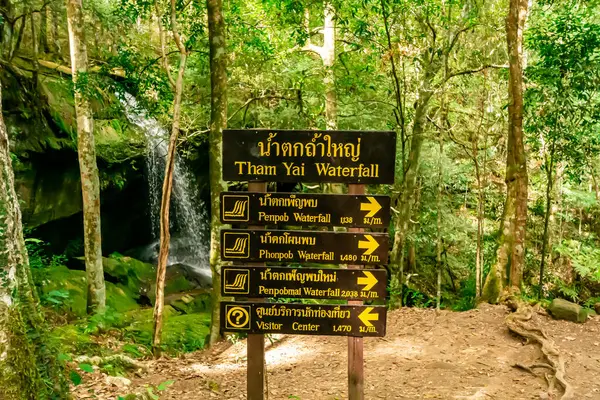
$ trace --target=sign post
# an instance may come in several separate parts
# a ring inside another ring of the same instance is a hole
[[[248,181],[248,192],[225,192],[221,194],[221,222],[231,224],[248,225],[248,229],[222,229],[221,234],[221,258],[237,265],[222,267],[222,295],[240,297],[247,301],[221,302],[221,327],[223,331],[248,333],[247,394],[249,400],[264,400],[265,382],[264,333],[275,333],[348,336],[348,400],[364,400],[364,373],[363,336],[380,337],[385,335],[387,306],[369,302],[380,302],[386,298],[387,270],[362,267],[387,265],[389,245],[388,233],[365,232],[363,228],[386,229],[390,221],[390,197],[365,194],[365,184],[390,184],[394,182],[396,133],[391,131],[298,131],[255,129],[250,130],[224,130],[223,135],[223,179],[230,181]],[[349,183],[348,195],[301,193],[266,193],[266,181],[292,182]],[[320,299],[346,300],[348,304],[265,303],[265,298]],[[348,232],[306,230],[317,226],[350,228]],[[317,268],[311,264],[347,264],[347,269]],[[265,266],[265,262],[276,263],[283,266]]]
[[[265,366],[265,358],[264,335],[263,333],[248,334],[247,343],[247,394],[248,400],[264,400],[265,384],[266,375]],[[267,184],[262,182],[250,182],[248,185],[248,190],[254,192],[267,192]],[[256,299],[249,299],[252,301],[265,301],[257,297]],[[261,226],[253,226],[254,229],[261,229]],[[259,263],[256,265],[265,265]]]
[[[362,337],[348,337],[348,400],[364,400],[364,365],[363,342]],[[365,193],[365,185],[357,184],[349,184],[349,194],[353,195]],[[359,300],[349,300],[347,304],[354,305],[361,305],[363,302]],[[349,264],[348,269],[361,269],[360,265]],[[358,228],[350,228],[350,232],[360,232],[364,229]]]

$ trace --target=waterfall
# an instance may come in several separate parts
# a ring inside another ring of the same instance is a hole
[[[198,198],[193,176],[182,159],[176,155],[173,176],[173,183],[171,199],[171,227],[172,234],[169,256],[168,265],[181,264],[191,267],[195,272],[205,276],[210,276],[209,257],[209,219],[204,205]],[[147,147],[146,158],[147,176],[149,192],[149,205],[152,228],[152,234],[155,241],[152,245],[153,258],[157,258],[158,246],[158,241],[160,233],[160,211],[164,173],[168,149],[169,133],[157,120],[145,114],[132,94],[126,93],[122,101],[128,120],[142,130],[146,138]]]

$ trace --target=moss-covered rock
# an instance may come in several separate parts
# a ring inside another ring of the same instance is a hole
[[[164,301],[170,305],[176,310],[183,314],[189,314],[207,311],[209,311],[211,306],[211,299],[210,292],[206,290],[196,290],[178,295],[168,296]]]
[[[42,273],[45,275],[42,280],[40,296],[44,304],[53,308],[58,311],[66,313],[72,317],[82,318],[86,316],[87,290],[85,271],[71,270],[64,266],[57,266],[46,269]],[[136,296],[126,285],[106,282],[106,292],[107,298],[106,305],[116,311],[123,313],[140,307],[136,300]]]
[[[551,304],[548,306],[548,310],[551,315],[556,319],[562,319],[574,322],[582,323],[586,322],[588,314],[586,309],[575,303],[562,299],[557,298],[552,300]]]
[[[155,267],[151,264],[145,263],[133,258],[114,254],[107,258],[103,258],[103,266],[106,279],[113,282],[121,284],[128,288],[131,293],[133,293],[135,299],[139,302],[141,298],[148,298],[151,296],[152,286],[155,280]]]

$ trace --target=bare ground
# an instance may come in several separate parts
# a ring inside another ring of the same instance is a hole
[[[447,311],[436,312],[430,309],[403,309],[389,313],[386,338],[365,338],[365,396],[366,400],[383,399],[412,400],[418,399],[527,400],[560,399],[560,393],[547,394],[547,385],[541,369],[536,376],[512,366],[517,363],[528,365],[540,360],[541,354],[537,345],[525,343],[508,332],[504,320],[508,312],[506,307],[483,305],[478,309],[460,313]],[[129,393],[145,391],[148,386],[171,380],[176,382],[159,397],[166,400],[246,399],[246,385],[245,340],[228,347],[225,343],[215,349],[188,355],[184,358],[147,362],[148,370],[126,387],[110,383],[99,373],[89,377],[75,389],[75,399],[114,399]],[[267,359],[269,399],[331,400],[347,398],[347,339],[343,337],[299,336],[285,336],[267,348]],[[600,399],[600,317],[595,317],[582,324],[553,320],[547,316],[535,314],[534,322],[545,330],[565,357],[567,364],[567,378],[575,390],[575,399]]]

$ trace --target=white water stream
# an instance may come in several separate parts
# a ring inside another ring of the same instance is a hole
[[[193,176],[181,158],[176,155],[173,176],[173,188],[171,198],[171,229],[172,235],[168,265],[181,264],[191,267],[196,273],[210,276],[209,259],[209,221],[205,206],[198,198]],[[148,174],[149,202],[152,227],[152,235],[155,240],[150,250],[157,254],[160,229],[160,210],[164,173],[168,148],[169,132],[155,119],[147,115],[139,106],[134,96],[126,92],[123,104],[128,120],[143,131],[147,140],[146,166]]]

